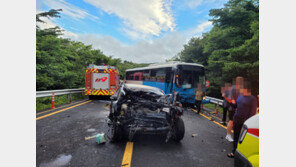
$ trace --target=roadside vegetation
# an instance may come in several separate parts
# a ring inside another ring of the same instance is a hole
[[[36,111],[40,111],[51,108],[51,97],[41,97],[36,99]],[[69,99],[68,95],[59,95],[54,97],[55,107],[59,107],[57,106],[61,105],[70,103],[70,99]],[[82,93],[75,93],[77,94],[72,94],[72,100],[74,104],[76,100],[80,100],[87,99],[87,97]]]
[[[36,111],[39,111],[51,108],[52,101],[51,97],[42,97],[40,98],[36,98]],[[55,107],[59,107],[57,106],[61,105],[70,103],[70,98],[69,100],[68,95],[58,95],[60,96],[55,96]],[[76,93],[78,94],[72,94],[72,101],[75,102],[76,100],[80,100],[87,99],[87,98],[84,94],[80,93]]]
[[[204,107],[213,111],[214,112],[216,112],[216,109],[217,105],[212,103],[207,103],[209,104],[203,104],[203,108]],[[219,113],[223,114],[223,108],[220,106],[219,105],[218,112]]]

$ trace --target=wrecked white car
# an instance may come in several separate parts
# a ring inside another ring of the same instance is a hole
[[[111,129],[111,141],[113,142],[121,140],[125,138],[132,140],[133,136],[137,133],[153,134],[162,133],[167,134],[166,141],[167,142],[171,139],[178,141],[182,140],[184,136],[185,130],[184,123],[180,116],[183,115],[183,111],[178,102],[171,100],[174,99],[171,95],[165,95],[160,89],[153,87],[141,85],[129,84],[122,84],[117,91],[111,98],[110,112],[108,124]]]

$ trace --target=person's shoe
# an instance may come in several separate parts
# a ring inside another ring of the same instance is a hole
[[[226,126],[226,122],[222,121],[222,122],[219,123],[223,125]]]
[[[226,135],[225,139],[226,137],[226,141],[227,139],[229,142],[233,142],[233,140],[231,136],[232,135]]]

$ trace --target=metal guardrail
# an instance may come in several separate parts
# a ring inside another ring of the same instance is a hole
[[[43,97],[51,97],[53,94],[54,92],[55,96],[59,95],[72,94],[76,93],[80,93],[84,92],[85,89],[84,88],[80,88],[78,89],[68,89],[54,90],[40,91],[36,91],[36,98]]]
[[[36,91],[36,96],[37,98],[42,97],[48,97],[52,96],[52,93],[55,93],[55,95],[63,95],[68,94],[79,93],[84,92],[85,89],[84,88],[80,88],[78,89],[68,89],[54,90],[38,91]],[[206,95],[206,100],[210,100],[210,103],[214,103],[215,104],[219,103],[219,105],[222,105],[223,104],[223,100],[207,96]]]
[[[211,97],[207,96],[206,95],[206,100],[210,100],[210,103],[218,104],[217,103],[221,106],[223,105],[223,100]]]
[[[55,96],[69,94],[80,93],[84,92],[85,89],[84,88],[80,88],[78,89],[68,89],[54,90],[38,91],[36,91],[36,98],[43,97],[49,97],[53,96],[53,92]],[[206,100],[209,100],[210,102],[211,103],[216,104],[218,103],[221,107],[223,104],[223,100],[207,96],[206,95]]]

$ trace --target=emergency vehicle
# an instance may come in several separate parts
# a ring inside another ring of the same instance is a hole
[[[234,159],[235,157],[234,166],[237,167],[258,167],[259,165],[259,114],[257,114],[246,120],[241,131],[237,148],[235,154]]]
[[[88,95],[90,99],[95,96],[110,96],[114,94],[119,85],[119,72],[117,68],[113,66],[103,65],[98,66],[93,64],[91,64],[87,67],[85,77],[85,95]]]

